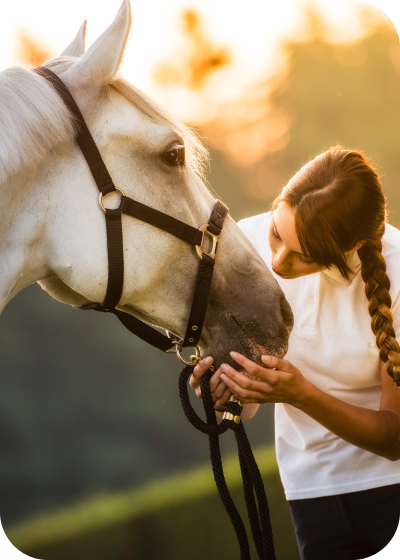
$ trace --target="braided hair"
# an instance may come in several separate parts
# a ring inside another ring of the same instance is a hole
[[[386,202],[377,171],[366,156],[362,152],[344,149],[340,146],[335,146],[322,153],[302,167],[289,182],[272,206],[272,211],[284,200],[294,209],[296,231],[302,250],[316,262],[328,268],[336,266],[345,278],[349,279],[353,273],[346,259],[346,253],[361,243],[358,253],[361,263],[361,274],[364,281],[369,313],[371,317],[371,329],[375,336],[380,358],[386,365],[387,372],[400,387],[400,346],[396,339],[391,311],[390,280],[386,273],[386,263],[382,253],[382,237],[385,230],[386,216]]]

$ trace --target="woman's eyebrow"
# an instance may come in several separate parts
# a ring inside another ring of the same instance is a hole
[[[280,240],[281,238],[276,227],[276,224],[274,219],[272,215],[272,217],[273,227],[275,231],[276,236],[277,236]],[[302,253],[295,251],[293,251],[293,252],[306,259],[314,260],[310,258],[310,256],[302,254]]]

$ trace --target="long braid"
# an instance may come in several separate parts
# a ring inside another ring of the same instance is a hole
[[[400,386],[400,346],[396,339],[396,335],[393,326],[393,317],[391,311],[390,281],[386,273],[386,263],[382,253],[382,243],[380,238],[374,241],[366,241],[358,251],[359,256],[362,264],[361,271],[362,277],[365,283],[365,291],[369,303],[368,308],[371,319],[371,327],[373,332],[376,337],[376,342],[381,360],[386,364],[388,374],[392,377],[398,386]]]

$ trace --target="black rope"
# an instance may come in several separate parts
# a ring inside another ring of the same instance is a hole
[[[239,454],[242,454],[250,475],[250,479],[254,489],[257,498],[259,521],[262,537],[264,553],[264,557],[260,556],[266,560],[275,560],[275,555],[272,530],[268,503],[260,471],[254,457],[252,450],[242,423],[240,423],[235,433],[238,445]],[[249,516],[252,527],[255,527],[256,520],[252,523],[250,515]],[[254,539],[254,530],[253,537]],[[254,502],[254,494],[253,499]]]
[[[199,417],[191,405],[187,385],[188,380],[195,366],[186,366],[181,372],[179,379],[179,392],[182,406],[185,414],[191,424],[197,429],[209,436],[210,455],[214,477],[219,494],[233,525],[239,543],[241,560],[250,560],[250,552],[248,540],[243,522],[230,494],[224,475],[219,443],[219,435],[230,429],[234,431],[238,446],[238,451],[247,511],[250,522],[251,529],[259,560],[276,560],[267,499],[261,475],[250,446],[242,421],[238,423],[233,420],[223,420],[218,425],[214,408],[210,387],[211,370],[205,373],[201,380],[201,388],[203,404],[207,421],[206,423]],[[241,406],[234,402],[227,402],[227,411],[236,417],[241,415]]]
[[[242,477],[245,500],[253,538],[259,558],[264,558],[264,548],[261,530],[258,516],[258,512],[254,494],[253,486],[250,473],[246,464],[243,453],[238,445],[238,450],[240,466]]]

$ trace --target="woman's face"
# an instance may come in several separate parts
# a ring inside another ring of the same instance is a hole
[[[271,262],[274,272],[285,279],[291,279],[325,270],[324,266],[316,263],[308,256],[303,254],[302,249],[295,231],[295,225],[294,212],[290,205],[285,202],[280,202],[278,206],[273,212],[268,232],[268,240],[271,251]]]

